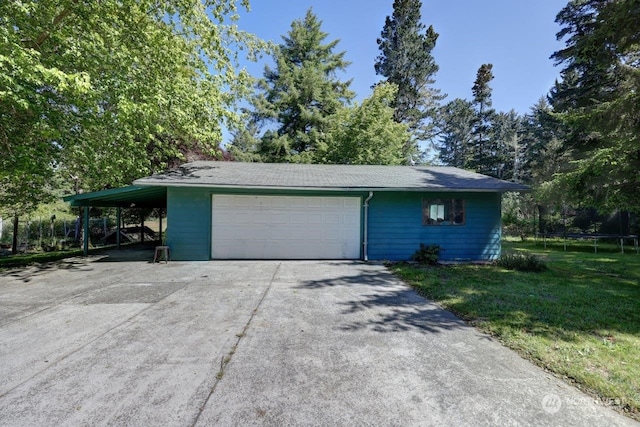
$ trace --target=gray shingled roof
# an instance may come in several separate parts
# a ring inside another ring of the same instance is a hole
[[[492,192],[515,191],[528,191],[527,186],[501,180],[453,167],[421,167],[399,166],[356,165],[279,164],[203,161],[198,161],[182,165],[176,170],[136,180],[133,184],[143,186],[200,186],[224,188],[334,190],[374,190],[378,191],[403,190],[417,191],[421,190],[438,191],[488,191]]]

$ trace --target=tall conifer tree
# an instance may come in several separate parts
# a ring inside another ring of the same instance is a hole
[[[434,124],[439,102],[444,98],[437,89],[433,88],[438,67],[431,53],[436,44],[438,36],[432,26],[426,27],[421,21],[421,10],[422,2],[418,0],[395,0],[393,4],[393,14],[387,17],[380,37],[377,41],[380,53],[375,62],[375,70],[377,74],[385,77],[387,82],[397,84],[398,90],[393,106],[395,110],[394,117],[397,122],[407,124],[415,139],[425,141],[434,139]],[[405,153],[408,157],[416,148],[415,140],[405,145]]]
[[[570,169],[556,180],[565,191],[575,196],[576,201],[606,210],[621,208],[640,212],[640,122],[640,32],[637,27],[640,20],[640,9],[638,0],[572,0],[558,14],[556,20],[562,27],[556,38],[565,42],[565,47],[551,55],[562,67],[562,82],[556,85],[550,99],[555,111],[559,113],[569,130],[565,147],[575,157]]]
[[[439,114],[440,122],[439,126],[440,130],[439,141],[439,159],[445,165],[463,168],[469,168],[472,159],[473,137],[472,133],[475,114],[472,103],[459,97],[443,105]]]
[[[321,30],[321,22],[309,8],[304,19],[294,21],[290,30],[274,53],[275,70],[267,66],[263,77],[258,84],[258,89],[262,92],[253,100],[257,117],[265,121],[275,122],[277,126],[276,130],[268,131],[262,138],[260,152],[264,161],[279,161],[312,162],[314,151],[324,142],[324,135],[329,123],[329,117],[341,107],[350,102],[354,95],[349,89],[350,81],[340,81],[337,76],[337,72],[345,70],[349,63],[344,58],[345,52],[333,53],[340,40],[325,43],[328,34]]]
[[[493,64],[482,64],[478,70],[476,79],[472,88],[475,116],[472,133],[473,137],[473,153],[471,162],[468,166],[480,173],[495,175],[494,166],[494,150],[491,146],[492,140],[491,133],[492,121],[496,111],[492,107],[492,90],[489,84],[494,77],[492,72]]]

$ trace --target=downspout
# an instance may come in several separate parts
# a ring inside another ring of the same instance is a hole
[[[368,261],[368,215],[369,201],[373,198],[374,194],[371,190],[368,196],[364,201],[364,222],[363,245],[363,255],[364,261]]]

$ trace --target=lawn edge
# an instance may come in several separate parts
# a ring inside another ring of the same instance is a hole
[[[640,410],[636,410],[628,404],[624,405],[616,405],[614,400],[606,397],[572,377],[555,371],[547,366],[542,360],[532,357],[525,351],[521,348],[510,345],[503,340],[500,335],[494,333],[482,327],[482,321],[477,321],[464,313],[457,312],[457,310],[448,307],[432,297],[420,286],[413,281],[404,278],[393,270],[393,265],[398,265],[401,263],[390,263],[386,266],[395,276],[421,296],[438,307],[451,313],[468,325],[489,336],[497,341],[504,347],[514,352],[523,359],[528,361],[553,376],[572,386],[590,397],[595,399],[599,405],[612,409],[621,414],[629,418],[640,422]],[[447,268],[449,267],[440,265],[435,268]],[[409,266],[415,269],[416,266]]]

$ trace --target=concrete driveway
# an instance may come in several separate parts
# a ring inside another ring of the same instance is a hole
[[[0,426],[132,425],[145,426],[268,425],[638,425],[625,418],[536,367],[413,292],[381,266],[354,262],[174,262],[150,265],[151,252],[143,252],[140,259],[125,251],[100,258],[74,259],[47,268],[0,274]]]

